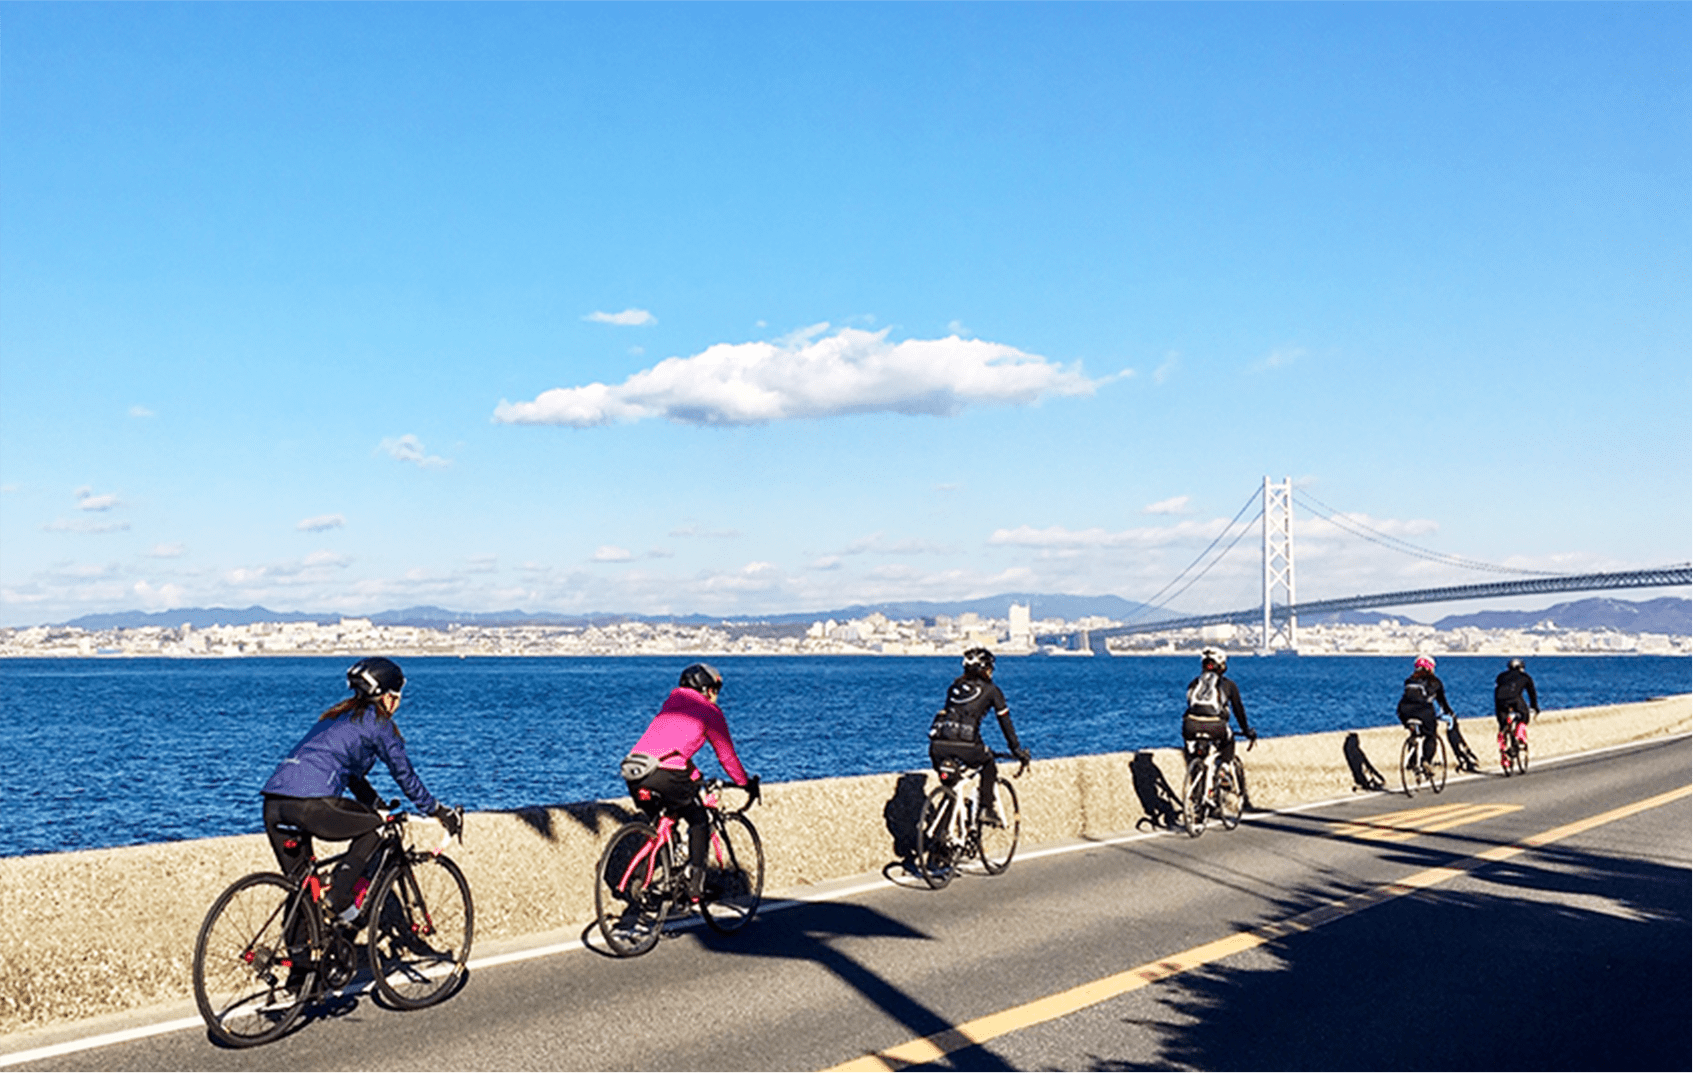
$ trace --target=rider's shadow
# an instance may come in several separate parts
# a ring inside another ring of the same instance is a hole
[[[1131,782],[1144,815],[1136,823],[1137,828],[1147,825],[1153,828],[1173,828],[1180,822],[1181,810],[1180,799],[1159,768],[1151,751],[1145,750],[1136,753],[1130,762]]]
[[[884,875],[893,880],[892,870],[902,867],[907,874],[915,874],[917,831],[926,797],[928,774],[920,772],[907,772],[898,776],[894,792],[883,808],[883,818],[886,829],[892,840],[893,859],[884,870]]]
[[[1343,754],[1349,766],[1354,782],[1355,789],[1366,791],[1378,791],[1385,788],[1385,780],[1363,752],[1358,732],[1349,732],[1343,742]]]

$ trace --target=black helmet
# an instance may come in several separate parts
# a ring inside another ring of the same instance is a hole
[[[702,693],[709,689],[721,692],[723,677],[713,666],[703,663],[695,663],[682,670],[679,680],[679,685]]]
[[[965,674],[983,675],[990,674],[994,670],[995,658],[989,650],[983,647],[974,647],[964,651],[962,664]]]
[[[382,657],[373,657],[359,660],[346,671],[348,686],[362,699],[372,699],[387,694],[400,694],[404,687],[405,677],[399,666],[392,660]]]

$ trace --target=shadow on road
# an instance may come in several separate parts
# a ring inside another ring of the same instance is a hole
[[[730,956],[809,961],[823,967],[916,1036],[927,1036],[951,1028],[951,1021],[833,945],[836,940],[852,938],[903,938],[928,941],[930,936],[876,910],[849,903],[822,903],[793,909],[759,921],[759,925],[727,939],[703,929],[697,933],[698,941],[709,949]],[[947,1068],[979,1070],[1005,1070],[1013,1068],[982,1047],[971,1047],[948,1056]]]
[[[1693,1004],[1689,872],[1682,866],[1551,847],[1472,871],[1469,879],[1388,901],[1265,947],[1277,966],[1265,967],[1262,956],[1223,962],[1173,978],[1158,989],[1163,1015],[1133,1022],[1160,1040],[1156,1055],[1091,1055],[1086,1068],[1113,1070],[1164,1068],[1437,1069],[1688,1069],[1693,1060],[1688,1017]],[[1283,899],[1286,916],[1352,892],[1339,888],[1292,891]],[[1412,859],[1428,855],[1396,846]]]

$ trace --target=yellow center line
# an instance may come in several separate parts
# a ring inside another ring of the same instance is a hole
[[[1430,868],[1376,888],[1320,905],[1292,917],[1196,946],[1179,953],[959,1025],[828,1069],[824,1073],[863,1071],[883,1073],[912,1065],[937,1061],[949,1054],[1031,1026],[1053,1020],[1196,968],[1290,935],[1301,933],[1397,897],[1434,887],[1484,864],[1498,862],[1693,794],[1692,784],[1537,834],[1507,845],[1497,846],[1445,866]],[[1449,812],[1454,808],[1443,805],[1434,811]]]
[[[1524,806],[1511,804],[1479,805],[1457,803],[1448,805],[1413,809],[1367,817],[1360,820],[1334,823],[1330,825],[1331,834],[1335,837],[1374,841],[1403,842],[1422,834],[1439,832],[1520,810]]]

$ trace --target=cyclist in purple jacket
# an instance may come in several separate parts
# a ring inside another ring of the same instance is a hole
[[[303,739],[290,752],[263,787],[265,829],[282,871],[290,875],[311,853],[311,836],[350,843],[347,852],[332,874],[328,902],[333,913],[350,920],[357,915],[353,888],[379,843],[382,818],[375,807],[382,801],[365,777],[380,757],[401,789],[423,813],[432,815],[455,837],[460,829],[459,815],[436,801],[412,768],[402,736],[393,721],[406,679],[398,665],[383,657],[358,660],[346,673],[353,696],[326,710]],[[305,831],[303,840],[281,829],[282,824]],[[342,796],[349,789],[356,799]]]

